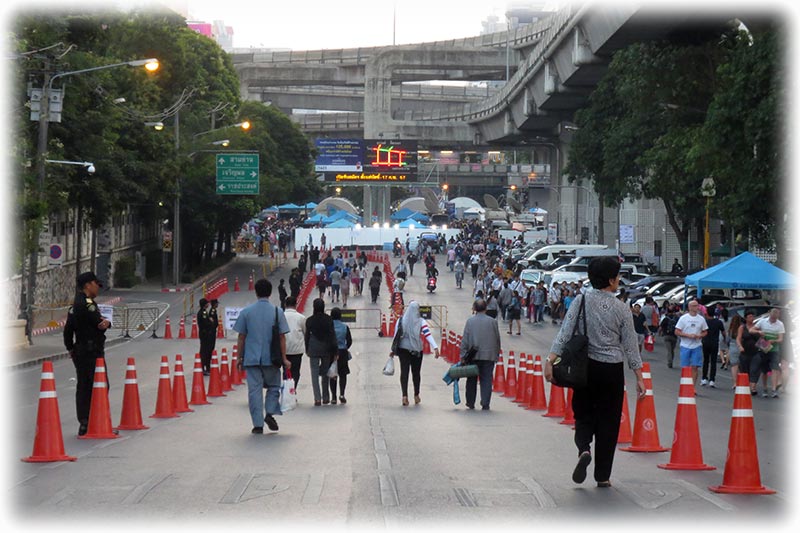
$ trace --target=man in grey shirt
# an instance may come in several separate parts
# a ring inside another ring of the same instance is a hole
[[[465,325],[460,348],[460,358],[462,363],[469,363],[478,365],[479,376],[467,378],[466,387],[466,406],[470,409],[474,409],[477,390],[477,382],[480,377],[481,410],[489,410],[492,391],[492,384],[494,368],[501,349],[501,343],[497,321],[486,314],[487,302],[482,299],[477,299],[472,306],[476,314],[468,319]],[[471,349],[475,349],[476,353],[470,361],[466,361],[467,355]]]
[[[338,302],[340,295],[340,287],[342,276],[342,274],[339,267],[335,267],[330,275],[331,285],[331,302]]]

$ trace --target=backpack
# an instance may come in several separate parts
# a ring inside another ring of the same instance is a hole
[[[675,332],[677,321],[676,317],[665,316],[661,324],[662,330],[664,336],[675,336]]]

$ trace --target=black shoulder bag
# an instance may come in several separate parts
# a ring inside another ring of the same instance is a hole
[[[570,340],[564,345],[561,356],[556,359],[552,366],[552,383],[558,386],[579,389],[585,387],[587,383],[588,359],[588,342],[585,305],[586,296],[584,293]],[[583,324],[584,334],[578,333],[581,316],[583,316]]]
[[[283,363],[283,358],[281,352],[279,321],[278,322],[279,314],[279,310],[277,306],[275,308],[275,320],[272,329],[272,335],[270,349],[271,362],[273,366],[281,367]]]

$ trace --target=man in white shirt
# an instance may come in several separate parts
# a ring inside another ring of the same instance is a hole
[[[769,316],[760,319],[755,323],[755,327],[763,340],[769,342],[768,347],[760,349],[756,356],[760,355],[762,364],[760,366],[754,356],[751,368],[762,366],[767,366],[762,363],[767,363],[770,370],[771,394],[773,398],[778,398],[778,381],[780,374],[780,353],[781,343],[784,341],[785,329],[783,322],[779,320],[780,310],[774,307],[770,312]],[[766,387],[762,392],[762,397],[767,397]]]
[[[324,270],[325,272],[325,265],[321,262],[317,262],[314,266],[316,276],[319,276]]]
[[[678,321],[675,328],[675,334],[680,340],[680,355],[681,367],[691,367],[692,377],[694,386],[696,387],[699,374],[699,369],[702,365],[703,360],[702,345],[702,338],[707,334],[708,326],[704,317],[698,314],[699,304],[696,300],[691,300],[688,305],[688,313],[681,316]]]
[[[305,347],[305,329],[306,317],[296,310],[296,298],[292,296],[286,297],[285,317],[289,327],[289,333],[286,334],[286,357],[291,363],[291,373],[296,389],[299,381],[301,368],[301,360]],[[284,378],[286,378],[286,372],[284,372]]]
[[[454,269],[455,259],[455,251],[452,247],[447,250],[447,265],[449,266],[451,273]]]
[[[470,258],[470,265],[473,279],[477,278],[478,273],[478,269],[480,261],[480,256],[476,251]]]

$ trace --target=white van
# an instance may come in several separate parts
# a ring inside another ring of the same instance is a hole
[[[560,254],[573,252],[574,253],[580,250],[603,250],[608,248],[608,246],[599,244],[597,245],[573,244],[571,245],[550,245],[542,247],[520,260],[519,264],[526,268],[531,261],[537,261],[542,264],[546,264],[551,262],[557,258]]]

